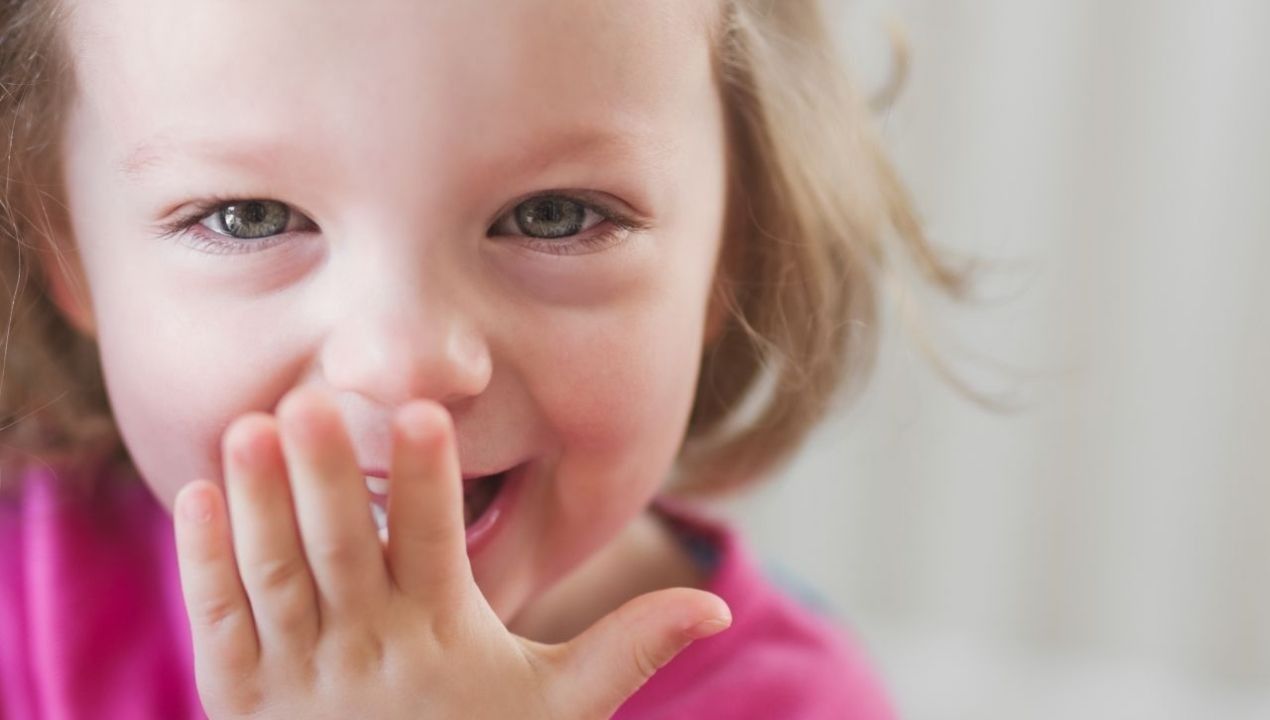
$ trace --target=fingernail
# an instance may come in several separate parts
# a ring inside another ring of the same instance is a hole
[[[714,635],[730,627],[733,619],[729,616],[724,617],[716,617],[701,622],[689,628],[687,631],[688,636],[695,640],[700,639]]]
[[[182,502],[181,512],[185,518],[199,524],[205,524],[210,520],[212,512],[212,504],[210,496],[206,490],[196,489],[185,493]]]

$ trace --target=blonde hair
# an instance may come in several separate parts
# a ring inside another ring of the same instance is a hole
[[[732,153],[730,209],[721,282],[716,287],[716,298],[728,308],[731,320],[722,338],[706,354],[675,490],[684,495],[719,493],[748,485],[794,453],[812,429],[849,392],[859,388],[871,369],[878,338],[877,314],[882,277],[898,262],[896,250],[901,250],[929,282],[952,295],[962,294],[964,277],[945,264],[926,239],[907,192],[881,146],[866,99],[852,85],[835,50],[818,0],[733,0],[726,3],[716,46],[721,87],[729,115]],[[897,44],[897,68],[906,67],[903,45]],[[893,99],[902,71],[882,101]]]
[[[876,344],[879,284],[901,248],[936,287],[957,293],[962,278],[942,263],[925,238],[910,201],[873,128],[869,107],[846,79],[817,0],[722,0],[722,15],[715,29],[716,72],[727,115],[730,151],[728,215],[713,301],[728,314],[721,332],[703,356],[695,400],[671,491],[690,495],[723,492],[749,484],[789,457],[845,390],[859,387],[871,365]],[[6,177],[0,195],[0,276],[12,300],[0,364],[0,468],[33,460],[73,464],[102,453],[127,454],[110,413],[95,342],[72,328],[48,296],[43,274],[23,252],[33,250],[45,261],[64,261],[51,239],[64,218],[57,138],[72,82],[56,0],[17,0],[0,6],[0,128],[9,140]]]

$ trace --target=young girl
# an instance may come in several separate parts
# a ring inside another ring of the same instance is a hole
[[[0,268],[11,296],[0,390],[4,461],[0,510],[0,718],[32,718],[718,718],[886,718],[892,713],[872,672],[845,633],[768,584],[735,534],[688,501],[757,481],[796,448],[844,382],[864,372],[874,334],[875,286],[891,264],[893,236],[944,286],[954,283],[926,245],[860,104],[836,69],[824,21],[811,0],[478,0],[468,2],[175,0],[11,0],[0,6],[0,107],[7,143]]]

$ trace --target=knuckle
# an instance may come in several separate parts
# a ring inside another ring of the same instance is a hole
[[[240,620],[243,608],[234,599],[227,597],[214,597],[206,600],[200,604],[198,615],[201,619],[202,625],[213,632],[228,630]]]
[[[314,629],[317,623],[312,604],[308,599],[295,593],[283,602],[276,604],[269,614],[270,621],[280,630],[288,635],[294,636]]]
[[[267,616],[270,623],[287,633],[296,633],[308,629],[313,623],[314,609],[306,565],[297,558],[280,560],[261,565],[254,595],[270,598],[256,611]]]
[[[299,557],[290,557],[265,561],[259,564],[256,571],[259,587],[266,592],[274,592],[291,587],[304,577],[308,571]]]
[[[325,661],[320,663],[322,671],[341,681],[345,681],[350,678],[363,678],[380,674],[386,666],[387,652],[383,640],[373,633],[357,631],[341,633],[327,645],[325,656]]]
[[[315,560],[324,567],[345,568],[355,567],[360,559],[358,551],[353,543],[335,540],[318,544],[311,550]]]
[[[649,647],[642,643],[636,643],[632,649],[632,659],[639,676],[642,681],[646,681],[652,677],[661,667],[665,663],[659,661],[657,654]]]

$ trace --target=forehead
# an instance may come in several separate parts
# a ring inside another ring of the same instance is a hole
[[[98,119],[124,167],[137,172],[169,148],[200,138],[235,137],[319,141],[335,151],[356,140],[359,165],[388,162],[411,149],[399,147],[404,137],[435,154],[458,144],[477,149],[497,143],[530,145],[551,130],[609,128],[639,136],[683,112],[686,100],[711,80],[709,32],[717,0],[443,0],[424,2],[387,0],[80,0],[72,3],[68,34],[78,83],[77,102]]]

